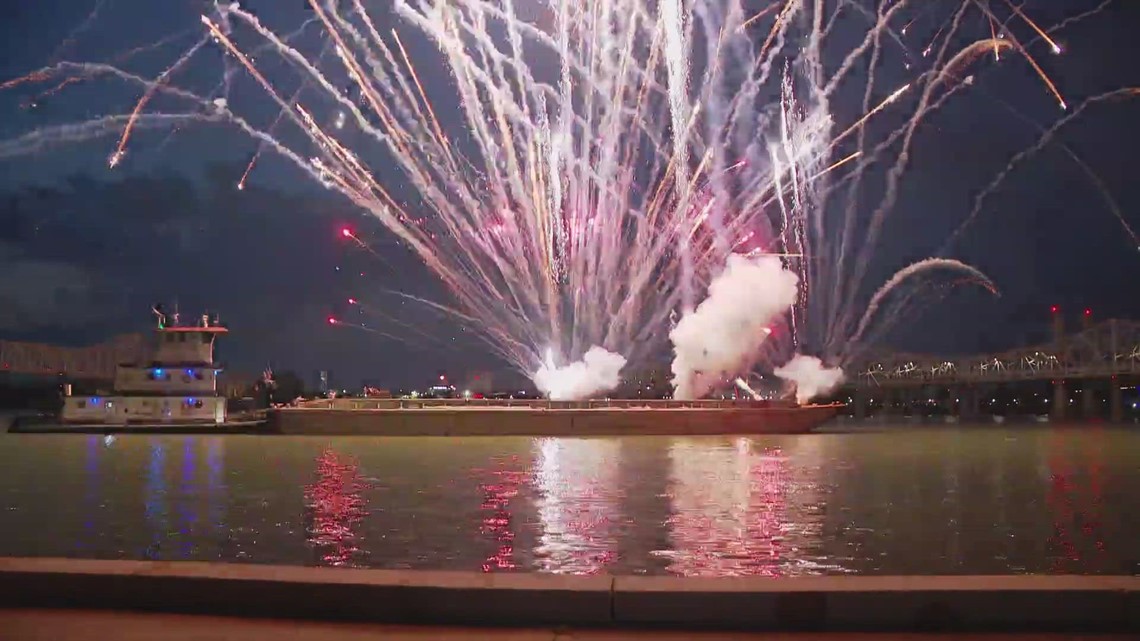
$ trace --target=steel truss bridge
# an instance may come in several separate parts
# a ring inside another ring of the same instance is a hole
[[[148,346],[147,337],[142,334],[124,334],[100,344],[86,347],[68,347],[39,343],[0,340],[0,373],[6,372],[36,375],[61,375],[74,379],[87,379],[110,380],[114,378],[116,365],[142,359]]]
[[[1002,353],[948,358],[939,356],[897,353],[882,353],[871,356],[849,367],[848,371],[859,372],[853,381],[856,387],[900,387],[905,386],[978,384],[1041,380],[1076,379],[1107,379],[1117,376],[1140,375],[1140,321],[1113,319],[1086,326],[1083,330],[1071,334],[1055,331],[1055,338],[1047,344],[1010,350]]]

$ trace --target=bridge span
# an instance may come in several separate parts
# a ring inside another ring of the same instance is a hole
[[[975,413],[980,390],[1019,382],[1046,381],[1053,387],[1051,413],[1055,419],[1065,419],[1069,404],[1069,386],[1074,382],[1080,382],[1083,413],[1091,417],[1097,387],[1106,387],[1111,419],[1119,421],[1122,416],[1122,385],[1140,378],[1140,322],[1117,319],[1094,322],[1087,310],[1079,331],[1066,333],[1062,316],[1054,312],[1052,339],[1047,343],[990,354],[953,357],[899,353],[875,353],[849,367],[855,391],[855,410],[857,415],[864,411],[863,403],[868,395],[879,393],[887,396],[914,395],[924,389],[935,387],[950,388],[962,414]]]
[[[147,337],[140,333],[120,335],[97,345],[82,347],[70,347],[40,343],[0,340],[0,373],[9,373],[35,375],[60,375],[71,379],[114,380],[116,364],[144,359],[148,344]]]

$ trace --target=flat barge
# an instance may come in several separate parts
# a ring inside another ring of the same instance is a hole
[[[313,401],[294,407],[271,410],[268,416],[270,432],[284,434],[342,436],[609,436],[644,435],[704,436],[723,435],[800,434],[809,432],[833,418],[843,405],[799,405],[759,401],[690,401],[595,400],[568,402],[546,401],[493,401],[370,399],[336,399]]]

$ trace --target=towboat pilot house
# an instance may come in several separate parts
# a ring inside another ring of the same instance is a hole
[[[116,367],[113,394],[105,396],[66,397],[62,418],[68,423],[111,424],[151,424],[208,423],[223,424],[226,420],[226,399],[218,393],[218,377],[222,368],[214,361],[214,347],[217,339],[229,331],[205,315],[194,326],[180,326],[176,320],[169,326],[160,306],[155,306],[154,311],[158,319],[150,361],[121,364]]]

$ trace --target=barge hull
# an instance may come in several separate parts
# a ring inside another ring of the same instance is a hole
[[[807,433],[834,417],[840,408],[836,404],[790,408],[626,408],[548,409],[494,407],[478,408],[398,409],[343,409],[287,408],[272,411],[269,416],[269,430],[275,433],[301,435],[352,436],[547,436],[551,437],[652,435],[657,436],[686,436],[796,434]]]

